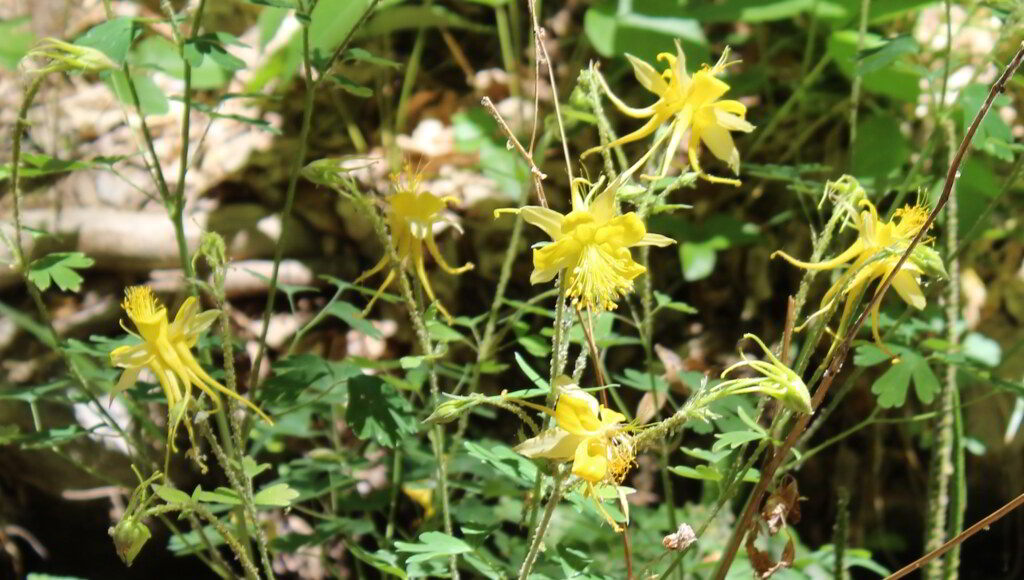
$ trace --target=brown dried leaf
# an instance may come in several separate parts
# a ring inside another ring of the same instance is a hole
[[[691,526],[685,523],[681,523],[676,532],[665,536],[663,539],[663,545],[666,550],[680,551],[684,550],[697,540],[695,533]]]
[[[755,572],[755,578],[762,580],[769,578],[780,570],[791,566],[795,556],[795,546],[792,537],[789,537],[780,558],[777,562],[770,553],[766,551],[762,551],[754,545],[758,536],[758,528],[755,528],[749,536],[746,545],[746,549],[748,557]]]
[[[784,479],[781,486],[767,499],[760,515],[768,527],[769,534],[774,535],[789,523],[798,523],[800,519],[799,494],[796,479],[788,474]]]

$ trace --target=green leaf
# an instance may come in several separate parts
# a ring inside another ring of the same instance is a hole
[[[169,504],[175,505],[182,504],[187,504],[192,501],[190,496],[186,493],[178,489],[160,484],[152,484],[151,486],[155,494]]]
[[[857,69],[860,74],[868,74],[882,70],[892,64],[904,55],[917,53],[920,48],[914,39],[908,34],[891,39],[887,39],[881,44],[863,51],[860,55]]]
[[[537,468],[530,459],[526,458],[504,444],[498,443],[493,443],[488,446],[482,443],[478,444],[471,441],[465,441],[463,444],[467,451],[468,455],[477,459],[498,471],[502,476],[516,483],[521,489],[531,488],[537,473]]]
[[[0,45],[0,66],[9,70],[16,70],[19,62],[31,48],[36,41],[36,37],[29,27],[30,17],[19,17],[14,19],[0,21],[0,35],[4,40]]]
[[[20,175],[26,178],[43,176],[68,172],[83,169],[92,168],[101,164],[83,160],[61,160],[44,154],[24,153],[22,159]],[[5,180],[10,176],[11,163],[0,166],[0,180]]]
[[[706,278],[713,272],[717,257],[716,250],[710,242],[683,242],[679,247],[679,254],[682,267],[684,280],[691,282]]]
[[[212,61],[226,71],[232,72],[245,68],[245,62],[231,54],[225,49],[224,44],[241,45],[234,36],[221,32],[202,34],[185,42],[184,55],[191,66],[197,67],[202,64],[205,56],[209,56]]]
[[[374,553],[370,553],[351,542],[346,542],[345,545],[346,550],[362,562],[387,575],[392,575],[397,577],[401,580],[406,580],[408,576],[405,571],[393,564],[396,559],[395,554],[383,550],[379,550]]]
[[[259,506],[266,506],[285,507],[290,506],[295,499],[299,497],[299,492],[293,489],[286,483],[279,483],[264,488],[257,492],[253,497],[253,502]]]
[[[875,344],[867,343],[856,346],[854,361],[855,366],[873,366],[882,362],[890,360],[892,356],[884,351]]]
[[[635,3],[635,8],[624,11],[622,2],[604,0],[587,9],[584,18],[584,31],[597,52],[605,57],[621,56],[627,52],[653,65],[658,52],[675,53],[674,40],[681,40],[691,71],[710,60],[707,40],[699,23],[689,16],[690,7],[682,11],[677,2],[670,0],[653,0]]]
[[[441,5],[395,5],[377,10],[374,14],[357,32],[357,36],[362,38],[375,36],[388,35],[398,31],[438,27],[450,29],[460,29],[484,33],[493,31],[492,27],[481,25],[465,18]]]
[[[361,98],[367,98],[373,95],[373,90],[368,87],[361,85],[339,73],[329,74],[327,78],[344,90],[354,96]]]
[[[412,564],[432,559],[471,552],[472,548],[469,544],[462,540],[441,532],[432,531],[421,534],[417,543],[401,542],[395,542],[395,546],[399,552],[415,554],[406,559],[407,564]]]
[[[753,431],[732,431],[724,433],[715,434],[717,440],[711,450],[718,451],[726,448],[730,449],[734,449],[740,446],[753,441],[758,441],[766,437],[765,433]]]
[[[1014,142],[1011,129],[999,114],[989,113],[979,125],[972,142],[973,147],[984,151],[1004,161],[1012,161],[1015,155],[1009,145]],[[962,114],[961,120],[964,133],[966,131],[981,108],[988,95],[989,89],[986,85],[976,83],[968,86],[961,92],[959,98]],[[999,95],[992,104],[993,110],[997,110],[1010,104],[1010,98],[1005,95]]]
[[[308,31],[310,51],[316,61],[324,61],[330,58],[339,45],[352,33],[355,26],[375,3],[373,0],[319,0],[310,14],[310,22]]]
[[[135,73],[132,77],[138,96],[141,110],[143,115],[158,115],[165,114],[169,109],[168,99],[161,89],[154,83],[150,77]],[[122,71],[113,71],[105,82],[121,103],[134,108],[134,102],[127,78]]]
[[[141,30],[136,24],[133,18],[127,17],[119,17],[104,22],[90,29],[84,34],[75,40],[75,44],[92,48],[99,50],[117,64],[123,64],[133,42]]]
[[[227,488],[219,487],[213,491],[205,491],[197,487],[192,496],[191,500],[209,503],[214,503],[228,505],[242,505],[242,500],[234,490]]]
[[[400,395],[398,391],[378,377],[369,375],[361,375],[349,380],[349,399],[345,414],[346,420],[360,439],[372,439],[384,447],[395,447],[403,436],[417,432],[417,423],[414,417],[410,403]]]
[[[671,310],[687,314],[695,314],[699,311],[689,304],[679,301],[674,301],[667,295],[655,290],[654,295],[657,305],[656,310],[665,309]]]
[[[900,168],[909,159],[910,145],[899,129],[900,120],[894,116],[884,113],[865,118],[857,125],[857,137],[852,154],[852,163],[853,173],[858,177],[879,180],[887,177],[894,171]]]
[[[912,379],[914,383],[915,393],[919,401],[926,404],[930,403],[934,398],[940,387],[939,381],[926,359],[913,350],[903,347],[892,347],[899,356],[888,370],[879,377],[872,386],[872,392],[878,396],[878,404],[883,408],[897,408],[905,405],[907,392]]]
[[[975,332],[970,332],[964,339],[962,346],[964,354],[967,358],[972,359],[984,365],[991,367],[996,367],[1000,365],[1002,358],[1002,350],[998,342],[982,334]]]
[[[349,303],[341,301],[335,301],[326,308],[327,313],[342,320],[349,325],[352,329],[362,333],[373,338],[380,339],[384,337],[377,328],[369,321],[363,318],[361,311],[353,305]]]
[[[526,377],[537,387],[546,388],[548,387],[548,381],[544,380],[526,361],[517,351],[514,356],[518,365]]]
[[[722,480],[723,476],[719,470],[713,466],[707,465],[698,465],[694,467],[686,466],[677,466],[669,467],[669,470],[679,476],[692,479],[717,482]]]
[[[83,277],[75,270],[88,268],[94,264],[94,260],[80,252],[63,252],[61,253],[53,253],[33,261],[28,266],[28,277],[41,291],[45,291],[54,283],[63,291],[79,292]]]
[[[896,60],[883,69],[873,72],[861,75],[863,88],[867,91],[891,97],[908,102],[915,102],[920,91],[919,83],[922,73],[921,69],[903,60]],[[857,66],[859,30],[843,30],[832,33],[827,44],[827,51],[843,74],[852,79]],[[880,48],[885,42],[879,35],[869,33],[864,36],[864,53]]]
[[[346,50],[342,56],[342,60],[347,61],[351,61],[362,62],[373,65],[391,68],[396,70],[401,69],[403,65],[399,62],[386,58],[375,55],[363,48],[354,47]]]

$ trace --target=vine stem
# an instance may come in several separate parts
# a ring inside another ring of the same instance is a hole
[[[893,279],[925,236],[928,230],[947,203],[959,174],[961,165],[967,154],[975,133],[994,102],[995,98],[1005,90],[1005,86],[1024,60],[1024,42],[1022,42],[1015,55],[992,86],[985,100],[965,134],[948,170],[942,191],[924,224],[912,240],[894,267],[881,283],[861,314],[847,331],[812,398],[812,409],[818,408],[843,365],[856,336],[870,315],[871,310],[881,301],[892,283]],[[764,493],[779,467],[813,416],[813,412],[799,418],[780,448],[773,453],[771,460],[764,470],[734,530],[714,575],[715,580],[723,580],[733,561]],[[922,564],[952,548],[951,541],[920,560]],[[1000,509],[1024,503],[1024,494]],[[961,538],[962,534],[953,539]]]

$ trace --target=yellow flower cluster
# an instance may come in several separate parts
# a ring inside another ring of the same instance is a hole
[[[677,54],[661,53],[657,58],[667,64],[665,70],[659,74],[653,66],[632,56],[627,55],[639,83],[659,98],[655,103],[643,108],[630,107],[604,85],[605,91],[616,108],[628,116],[649,119],[642,127],[602,147],[597,147],[585,152],[584,156],[600,150],[639,140],[651,134],[666,122],[670,124],[671,135],[659,176],[666,174],[685,133],[689,129],[688,157],[693,170],[708,181],[735,185],[741,184],[738,180],[710,175],[704,172],[699,162],[699,149],[702,144],[716,157],[725,162],[735,175],[739,173],[740,155],[731,135],[732,131],[751,132],[755,127],[745,119],[746,106],[739,101],[722,99],[731,87],[719,77],[727,67],[739,61],[729,61],[729,48],[725,50],[713,68],[705,65],[691,76],[686,71],[684,54],[677,42]]]
[[[436,304],[438,311],[451,323],[452,316],[436,297],[425,269],[425,249],[445,272],[455,276],[473,269],[472,262],[456,268],[449,265],[440,252],[433,233],[434,225],[446,222],[462,232],[457,223],[442,213],[447,204],[457,200],[452,197],[439,197],[429,192],[420,190],[420,176],[408,172],[405,181],[395,175],[391,178],[396,191],[389,199],[387,218],[393,244],[401,266],[412,269],[416,274],[430,300]],[[364,315],[368,314],[375,302],[394,280],[398,273],[391,269],[364,310]],[[390,258],[386,253],[374,266],[359,276],[355,283],[359,283],[383,270],[389,265]]]
[[[143,369],[149,369],[155,376],[165,394],[169,410],[168,440],[172,450],[176,450],[174,441],[177,428],[183,421],[191,435],[191,424],[184,419],[192,398],[192,386],[198,387],[209,396],[217,410],[220,406],[220,393],[237,400],[250,408],[266,421],[272,423],[271,419],[250,401],[222,385],[208,374],[195,359],[191,351],[200,336],[219,316],[219,310],[200,311],[195,297],[189,297],[178,310],[173,322],[169,322],[166,308],[158,301],[148,286],[134,286],[126,289],[123,307],[139,334],[125,328],[128,333],[142,341],[137,345],[116,347],[110,354],[111,364],[124,370],[116,386],[114,394],[134,385]]]
[[[530,279],[532,284],[548,282],[561,272],[566,274],[566,294],[577,308],[597,311],[614,310],[618,299],[633,290],[633,279],[645,272],[645,268],[631,257],[630,248],[641,246],[665,246],[673,244],[674,240],[658,234],[648,233],[643,222],[634,212],[618,215],[616,208],[615,197],[620,181],[616,180],[588,202],[574,190],[572,197],[572,210],[564,215],[544,207],[528,206],[515,210],[496,210],[495,215],[502,213],[519,213],[525,221],[540,228],[552,239],[551,243],[533,251],[534,270]]]
[[[859,204],[866,208],[862,213],[853,213],[859,236],[847,249],[832,259],[815,263],[801,261],[780,250],[772,255],[781,257],[795,266],[810,270],[831,270],[853,261],[849,269],[840,276],[824,295],[821,308],[827,308],[833,300],[843,297],[845,304],[839,325],[840,331],[845,328],[868,285],[874,281],[884,279],[894,271],[901,256],[926,222],[929,212],[922,206],[907,206],[894,212],[892,219],[887,222],[881,220],[874,205],[869,200],[861,200]],[[941,275],[944,271],[940,260],[931,256],[935,252],[927,246],[919,245],[893,278],[892,287],[907,304],[918,310],[925,308],[926,300],[919,283],[920,276],[930,270]],[[877,344],[883,345],[878,330],[879,302],[871,311],[873,336]]]

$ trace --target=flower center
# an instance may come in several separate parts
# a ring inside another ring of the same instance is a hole
[[[152,291],[148,286],[130,286],[125,291],[125,297],[122,303],[123,308],[130,318],[134,321],[147,320],[156,315],[160,307],[159,304]]]

